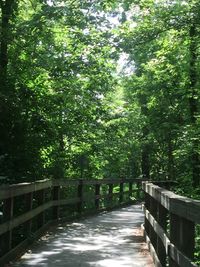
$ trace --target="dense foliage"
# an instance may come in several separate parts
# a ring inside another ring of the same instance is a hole
[[[199,41],[200,19],[199,13],[200,7],[198,1],[163,1],[142,1],[136,2],[131,6],[132,10],[135,14],[132,21],[125,22],[121,27],[121,44],[135,63],[136,67],[135,73],[125,80],[126,93],[130,107],[137,102],[141,109],[141,114],[143,118],[142,136],[140,144],[143,157],[144,174],[153,178],[159,178],[175,179],[186,185],[190,192],[191,186],[195,187],[200,185],[200,155],[199,136],[200,132],[199,109],[199,49],[198,45]],[[134,27],[130,27],[135,21]]]
[[[1,0],[0,79],[1,88],[0,93],[0,174],[2,183],[9,183],[40,179],[46,177],[61,178],[66,177],[91,178],[114,177],[137,177],[142,176],[153,179],[170,179],[180,181],[184,188],[196,187],[198,192],[200,183],[200,155],[199,136],[200,132],[199,99],[200,66],[199,62],[200,3],[196,0],[179,1],[157,0],[97,1],[75,0],[55,1],[35,0],[29,1]],[[123,62],[124,68],[118,67]]]

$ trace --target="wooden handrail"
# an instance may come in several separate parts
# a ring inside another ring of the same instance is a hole
[[[193,263],[194,258],[195,238],[195,225],[200,223],[200,201],[180,196],[155,184],[147,182],[142,182],[142,188],[145,193],[145,203],[144,207],[145,217],[145,223],[144,225],[146,240],[148,244],[156,266],[183,267],[197,267],[197,265]]]
[[[67,207],[70,205],[71,212],[75,215],[79,216],[89,209],[89,205],[93,205],[93,210],[100,211],[104,207],[108,208],[119,205],[132,202],[132,194],[139,195],[139,191],[141,191],[141,179],[103,179],[99,180],[79,179],[67,180],[42,180],[30,183],[25,183],[10,185],[4,185],[0,187],[0,206],[2,210],[2,216],[0,218],[0,266],[5,266],[3,265],[17,256],[17,255],[22,253],[32,241],[38,238],[52,223],[64,218],[69,219],[69,217],[64,213],[69,210]],[[22,240],[17,244],[13,238],[19,227],[23,228],[24,240]],[[16,212],[16,204],[18,208],[23,206],[24,210],[19,213]],[[101,187],[106,188],[106,192],[101,193]],[[84,191],[86,188],[90,193],[88,196]],[[68,197],[69,189],[73,189],[70,193],[70,197]],[[118,187],[118,191],[114,190],[116,184]],[[132,187],[134,183],[136,187]]]

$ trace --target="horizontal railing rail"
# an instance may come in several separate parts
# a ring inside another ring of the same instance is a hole
[[[75,180],[43,180],[30,183],[24,183],[12,185],[4,185],[0,187],[0,219],[0,266],[4,266],[4,264],[23,253],[31,243],[45,232],[51,224],[63,219],[69,219],[69,217],[76,217],[87,213],[99,211],[132,202],[132,197],[136,198],[139,197],[141,190],[141,179],[112,179],[90,180],[81,179]]]
[[[183,267],[198,267],[194,262],[195,236],[195,225],[200,224],[200,201],[190,199],[186,197],[180,196],[157,185],[147,182],[143,182],[142,187],[145,194],[145,206],[144,204],[145,220],[144,227],[146,239],[148,244],[156,266]]]

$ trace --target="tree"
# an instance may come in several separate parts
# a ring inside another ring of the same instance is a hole
[[[138,98],[141,108],[141,114],[145,112],[145,116],[147,119],[145,127],[148,139],[151,137],[153,142],[157,141],[159,145],[156,150],[160,150],[159,154],[163,154],[162,161],[166,158],[165,171],[168,178],[177,177],[174,170],[177,169],[178,178],[183,176],[183,166],[178,154],[185,155],[184,163],[187,167],[185,174],[185,180],[189,175],[194,185],[199,184],[199,140],[197,136],[199,127],[197,122],[199,101],[198,100],[198,94],[196,89],[198,85],[197,71],[198,67],[197,61],[198,57],[198,50],[196,46],[198,37],[197,32],[199,27],[198,18],[199,3],[192,1],[185,2],[179,1],[168,2],[168,1],[133,1],[129,6],[134,12],[132,19],[125,22],[121,27],[120,32],[121,46],[126,52],[130,54],[130,58],[135,61],[136,71],[136,75],[141,78],[137,82]],[[154,149],[152,143],[144,154],[147,158],[149,153],[151,154],[151,174],[156,165],[153,159],[157,153]],[[189,146],[180,145],[180,139],[185,139]],[[192,175],[190,176],[190,171],[192,171]],[[156,170],[158,175],[159,169]],[[188,165],[187,161],[191,161]],[[162,165],[160,161],[160,169]],[[163,144],[166,144],[164,149]],[[177,144],[180,146],[178,149]]]

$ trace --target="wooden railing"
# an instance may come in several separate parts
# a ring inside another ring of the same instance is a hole
[[[141,191],[140,186],[140,180],[126,179],[78,180],[69,180],[44,180],[31,183],[26,183],[0,187],[0,266],[4,266],[5,263],[18,256],[26,250],[27,246],[44,233],[52,223],[63,219],[63,220],[93,211],[98,211],[131,202],[132,196],[138,196]]]
[[[143,182],[142,187],[145,193],[145,206],[144,204],[145,220],[144,229],[147,242],[155,263],[155,266],[184,267],[194,267],[198,265],[193,263],[194,258],[195,240],[195,225],[200,224],[200,201],[193,200],[188,198],[177,195],[172,192],[151,183]]]

